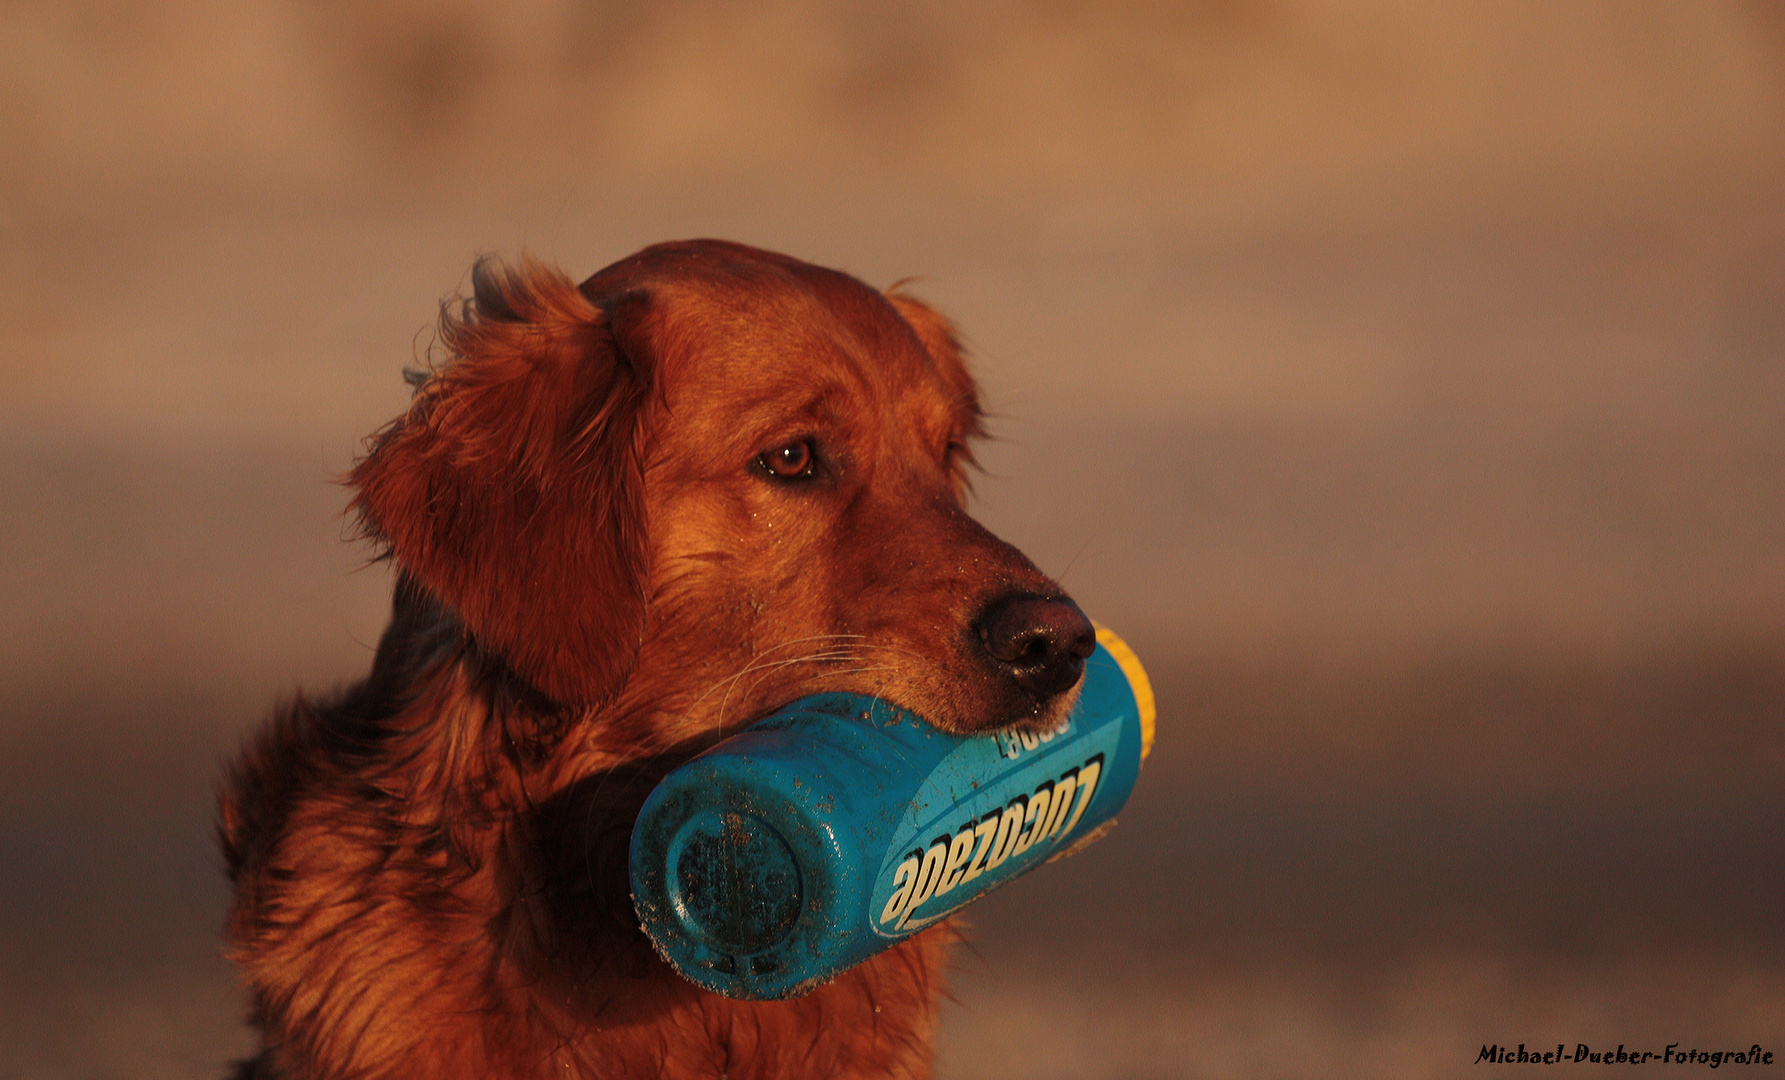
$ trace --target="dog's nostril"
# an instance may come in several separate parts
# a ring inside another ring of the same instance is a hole
[[[1014,592],[991,602],[974,625],[982,645],[994,664],[1034,698],[1044,700],[1070,689],[1082,675],[1084,661],[1095,648],[1095,631],[1078,606],[1066,598]]]

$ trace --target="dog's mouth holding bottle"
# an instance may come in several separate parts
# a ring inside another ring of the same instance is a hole
[[[1145,672],[1121,638],[1100,627],[1076,697],[1065,715],[1040,732],[1017,727],[968,736],[942,731],[914,713],[866,694],[832,693],[803,697],[672,771],[647,799],[633,830],[629,859],[635,909],[656,950],[680,973],[705,989],[741,999],[797,997],[1042,863],[1071,852],[1105,833],[1131,792],[1153,738],[1154,704]]]

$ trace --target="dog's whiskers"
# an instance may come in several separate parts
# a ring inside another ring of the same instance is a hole
[[[894,670],[888,665],[876,665],[851,668],[833,673],[839,675],[848,675],[880,670]],[[750,690],[746,692],[746,696],[755,690],[772,672],[766,672],[751,685]],[[838,657],[838,659],[854,659],[850,657]]]
[[[690,708],[698,704],[712,693],[724,686],[735,683],[738,679],[754,670],[764,662],[775,663],[780,661],[766,661],[766,655],[788,648],[813,642],[828,641],[840,642],[853,639],[859,639],[863,635],[835,633],[811,635],[782,641],[759,652],[737,672],[718,680],[704,691],[691,703]]]
[[[857,659],[851,651],[844,649],[818,650],[805,656],[765,662],[756,662],[746,666],[732,677],[719,704],[715,721],[715,734],[722,735],[727,708],[732,692],[744,676],[759,671],[763,673],[751,685],[745,696],[749,695],[765,680],[777,670],[800,664],[820,662],[842,662]]]

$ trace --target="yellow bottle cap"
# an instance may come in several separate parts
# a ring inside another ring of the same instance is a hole
[[[1093,620],[1097,641],[1113,656],[1129,683],[1137,704],[1142,735],[1142,761],[1149,755],[1154,743],[1155,735],[1156,707],[1154,693],[1143,666],[1134,652],[1114,631]]]

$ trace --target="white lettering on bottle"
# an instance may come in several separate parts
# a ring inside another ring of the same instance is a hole
[[[1024,814],[1024,822],[1029,825],[1018,838],[1011,851],[1011,855],[1021,855],[1041,837],[1048,814],[1052,785],[1044,782],[1029,799],[1027,808]]]
[[[940,896],[952,890],[960,881],[972,850],[975,833],[973,824],[969,823],[954,837],[949,846],[946,863],[934,895]]]
[[[1077,825],[1094,795],[1101,770],[1102,758],[1099,754],[1081,767],[1077,773],[1077,786],[1080,793],[1075,807],[1069,819],[1062,830],[1063,834],[1070,834]]]
[[[901,916],[913,891],[920,865],[919,857],[912,856],[906,858],[895,871],[894,878],[895,889],[884,908],[880,920],[883,924],[892,922]]]
[[[962,881],[971,881],[980,875],[985,868],[985,861],[997,832],[1002,815],[1002,811],[994,811],[985,816],[974,829],[979,842]]]
[[[1073,804],[1073,797],[1076,791],[1077,784],[1076,770],[1067,774],[1057,781],[1052,793],[1047,825],[1041,836],[1050,838],[1059,834]]]
[[[935,893],[944,865],[949,844],[947,840],[939,840],[924,853],[915,886],[898,924],[901,929],[916,910]]]
[[[1026,801],[1024,797],[1018,796],[1002,812],[991,852],[987,861],[987,869],[994,869],[1003,863],[1013,852],[1017,837],[1021,831]]]

